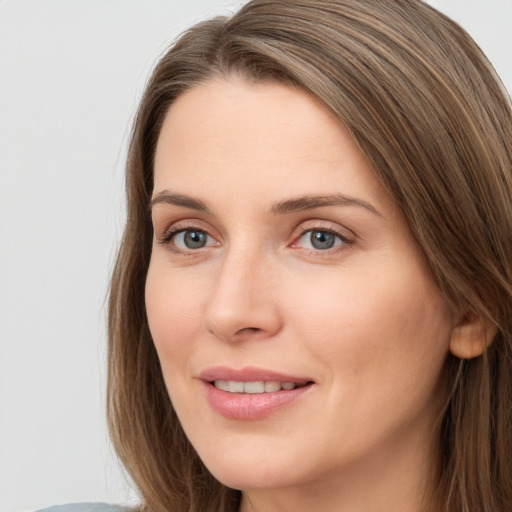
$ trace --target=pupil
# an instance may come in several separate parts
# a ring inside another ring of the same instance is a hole
[[[190,249],[195,249],[204,247],[206,243],[206,236],[204,232],[198,231],[187,231],[184,236],[184,242],[186,246]]]
[[[322,250],[329,249],[333,247],[335,242],[335,235],[331,233],[322,231],[315,231],[311,233],[311,238],[310,238],[312,246],[316,249]]]

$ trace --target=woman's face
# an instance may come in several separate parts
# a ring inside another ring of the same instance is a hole
[[[444,397],[444,366],[452,330],[448,312],[399,209],[379,183],[367,161],[335,117],[311,96],[280,84],[248,84],[235,79],[214,81],[195,87],[178,98],[167,114],[156,148],[152,213],[155,236],[146,286],[146,300],[149,323],[170,398],[188,437],[207,467],[222,482],[234,488],[257,490],[291,488],[311,489],[332,481],[356,482],[358,477],[403,481],[415,477],[428,466],[435,425]]]

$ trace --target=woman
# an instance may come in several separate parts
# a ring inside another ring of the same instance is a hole
[[[196,25],[180,38],[158,64],[148,84],[134,125],[127,169],[128,219],[111,286],[108,405],[111,434],[118,454],[140,490],[145,508],[152,511],[269,511],[280,510],[505,512],[512,509],[511,439],[512,233],[512,118],[509,99],[489,63],[466,33],[444,16],[417,0],[253,0],[230,19],[218,18]]]

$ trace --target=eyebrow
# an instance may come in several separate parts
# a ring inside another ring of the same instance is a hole
[[[203,201],[195,199],[189,196],[182,194],[171,193],[165,190],[154,196],[151,200],[149,204],[149,209],[151,209],[157,204],[161,204],[161,203],[184,207],[207,213],[211,213],[209,209]]]
[[[363,208],[378,216],[382,216],[382,214],[371,204],[361,199],[340,194],[336,194],[334,195],[306,196],[278,202],[274,203],[271,209],[271,212],[276,215],[308,210],[325,206],[355,206]]]
[[[355,206],[363,208],[378,216],[383,216],[373,205],[361,199],[339,194],[333,195],[306,196],[275,202],[272,206],[270,212],[274,215],[279,215],[297,212],[327,206]],[[202,201],[183,194],[171,193],[165,190],[153,196],[149,204],[150,209],[157,204],[163,203],[187,208],[207,213],[211,213],[206,204]]]

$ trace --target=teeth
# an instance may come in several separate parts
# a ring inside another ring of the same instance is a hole
[[[264,393],[264,382],[262,381],[259,381],[255,382],[247,382],[243,383],[243,389],[245,393]]]
[[[228,391],[232,393],[243,393],[244,391],[244,382],[230,381],[228,383]]]
[[[268,381],[270,382],[265,382],[264,389],[265,392],[275,392],[281,390],[281,383],[277,381]]]
[[[216,380],[214,383],[215,387],[216,387],[221,390],[226,391],[230,391],[229,389],[229,385],[228,381],[220,380]]]
[[[218,389],[232,393],[241,393],[254,394],[274,392],[282,390],[293,390],[300,385],[292,382],[266,381],[254,381],[248,382],[236,381],[214,380],[214,386]]]

